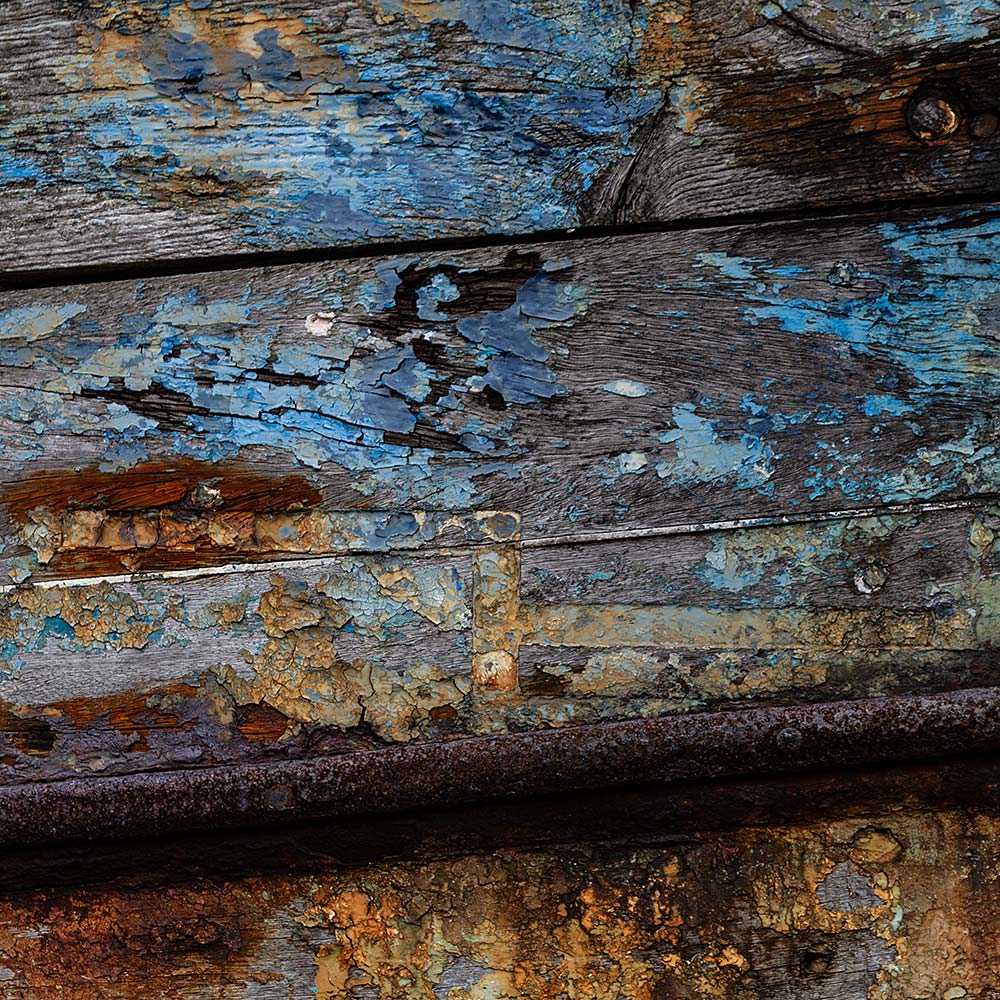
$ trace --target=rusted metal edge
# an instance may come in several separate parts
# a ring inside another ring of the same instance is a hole
[[[940,693],[687,715],[388,748],[305,760],[146,773],[0,787],[0,846],[11,846],[69,840],[99,840],[310,819],[384,814],[400,810],[482,802],[512,797],[711,778],[779,774],[824,767],[897,762],[1000,750],[1000,687]]]

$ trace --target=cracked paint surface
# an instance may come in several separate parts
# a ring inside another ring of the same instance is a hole
[[[988,812],[869,812],[829,820],[679,837],[672,843],[590,848],[581,845],[381,863],[347,871],[316,867],[306,875],[197,881],[153,889],[80,887],[5,898],[0,918],[3,988],[11,1000],[36,1000],[59,985],[64,996],[161,996],[251,998],[264,986],[276,995],[446,1000],[593,998],[627,1000],[811,997],[823,991],[860,1000],[989,997],[1000,968],[993,938],[995,863],[988,845],[997,835],[997,818]]]
[[[80,184],[149,204],[191,208],[195,198],[205,198],[238,227],[247,246],[272,246],[276,237],[306,245],[387,237],[409,229],[405,214],[422,219],[419,229],[431,236],[491,218],[490,229],[504,233],[574,225],[580,196],[596,173],[629,152],[634,124],[660,105],[660,94],[630,72],[630,52],[639,40],[644,12],[632,13],[626,3],[589,1],[560,11],[530,0],[499,6],[463,2],[399,4],[370,1],[293,14],[297,4],[240,10],[165,0],[141,7],[98,4],[80,22],[75,51],[49,68],[60,87],[55,113],[72,121],[84,140],[65,149],[42,139],[25,155],[20,138],[32,128],[29,116],[8,123],[4,130],[6,183]],[[419,82],[409,75],[416,61],[422,66]]]
[[[112,772],[135,767],[137,748],[148,767],[171,766],[193,751],[202,764],[257,752],[243,734],[247,713],[265,713],[267,731],[257,746],[294,754],[309,734],[346,746],[452,738],[786,700],[817,701],[990,683],[1000,639],[1000,593],[996,587],[1000,526],[996,511],[960,510],[753,528],[592,545],[565,562],[563,546],[524,548],[517,538],[517,519],[501,511],[466,517],[421,515],[397,526],[400,547],[384,552],[318,556],[276,568],[248,563],[242,569],[87,583],[57,580],[12,587],[0,603],[0,692],[8,703],[4,742],[11,775]],[[161,732],[164,705],[185,706],[188,735]],[[333,522],[338,529],[385,528],[386,521],[362,515]]]
[[[218,2],[92,3],[66,10],[51,0],[33,0],[28,7],[59,28],[26,73],[12,72],[0,130],[0,191],[18,208],[40,198],[71,227],[79,199],[98,204],[103,225],[91,231],[91,254],[120,261],[128,232],[155,257],[491,233],[527,233],[604,222],[643,221],[731,211],[735,200],[760,209],[871,194],[879,185],[939,193],[982,189],[988,151],[962,137],[929,159],[906,131],[901,110],[920,77],[957,76],[973,110],[996,108],[998,96],[984,69],[999,9],[993,0],[929,0],[894,9],[824,0],[779,4],[742,0],[726,13],[684,0],[587,0],[564,9],[538,0],[409,2],[345,0],[319,5],[300,0],[234,8]],[[40,240],[39,260],[63,259],[68,251]],[[31,266],[24,253],[4,247],[13,267]],[[890,177],[884,171],[886,143],[896,155]],[[671,163],[669,183],[659,183],[664,161]]]
[[[77,289],[71,301],[21,292],[1,315],[0,363],[12,388],[0,402],[6,447],[0,466],[9,481],[66,466],[57,456],[70,448],[78,464],[121,473],[179,457],[208,463],[267,461],[308,473],[334,511],[364,506],[387,511],[499,508],[521,514],[527,534],[698,521],[705,508],[733,516],[928,500],[993,493],[998,474],[995,379],[998,222],[988,211],[838,231],[828,252],[781,243],[780,233],[763,233],[758,252],[729,253],[734,237],[712,235],[720,249],[695,250],[671,236],[642,238],[663,241],[638,297],[632,239],[474,254],[467,262],[435,254],[240,276],[218,288],[170,281],[130,283],[110,297]],[[218,539],[247,530],[222,513],[175,530],[180,548],[201,532]],[[44,550],[44,535],[62,530],[42,504],[27,547]],[[650,361],[642,343],[670,344]],[[38,335],[57,321],[59,336]]]

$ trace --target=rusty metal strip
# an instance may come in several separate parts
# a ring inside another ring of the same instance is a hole
[[[639,783],[786,773],[822,767],[906,761],[1000,750],[1000,687],[943,693],[688,715],[389,748],[314,759],[73,780],[0,787],[0,846],[64,840],[114,838],[312,818],[372,815],[413,808],[495,800],[515,796],[609,788]]]

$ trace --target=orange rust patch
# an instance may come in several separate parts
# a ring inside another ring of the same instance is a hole
[[[238,969],[266,932],[265,916],[282,898],[282,887],[271,884],[265,897],[239,885],[196,885],[121,892],[83,891],[67,895],[37,894],[31,908],[42,930],[22,934],[16,927],[0,933],[7,959],[25,972],[33,996],[79,998],[101,996],[120,998],[144,996],[174,996],[178,981],[199,980],[211,970]]]
[[[234,463],[213,464],[190,460],[147,463],[123,472],[109,473],[90,468],[73,471],[39,471],[1,489],[0,500],[14,524],[26,526],[39,511],[63,517],[79,512],[77,518],[69,517],[82,540],[94,508],[109,512],[171,511],[176,516],[177,546],[161,545],[145,551],[141,546],[145,526],[141,515],[130,514],[131,545],[114,545],[114,539],[95,539],[95,547],[83,545],[55,553],[42,576],[59,579],[80,575],[112,575],[148,570],[167,570],[228,563],[233,553],[220,551],[212,538],[191,537],[183,528],[186,521],[197,522],[206,512],[237,526],[251,514],[287,513],[318,507],[322,499],[319,489],[303,476],[271,477]],[[108,526],[89,526],[104,531]],[[107,547],[96,547],[103,540]]]

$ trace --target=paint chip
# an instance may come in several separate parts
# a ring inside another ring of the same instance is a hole
[[[329,335],[334,324],[336,318],[335,314],[321,312],[307,315],[305,323],[307,332],[316,336],[324,336]]]
[[[611,381],[603,385],[602,388],[606,392],[629,398],[639,398],[653,393],[653,390],[638,382],[620,379]]]

